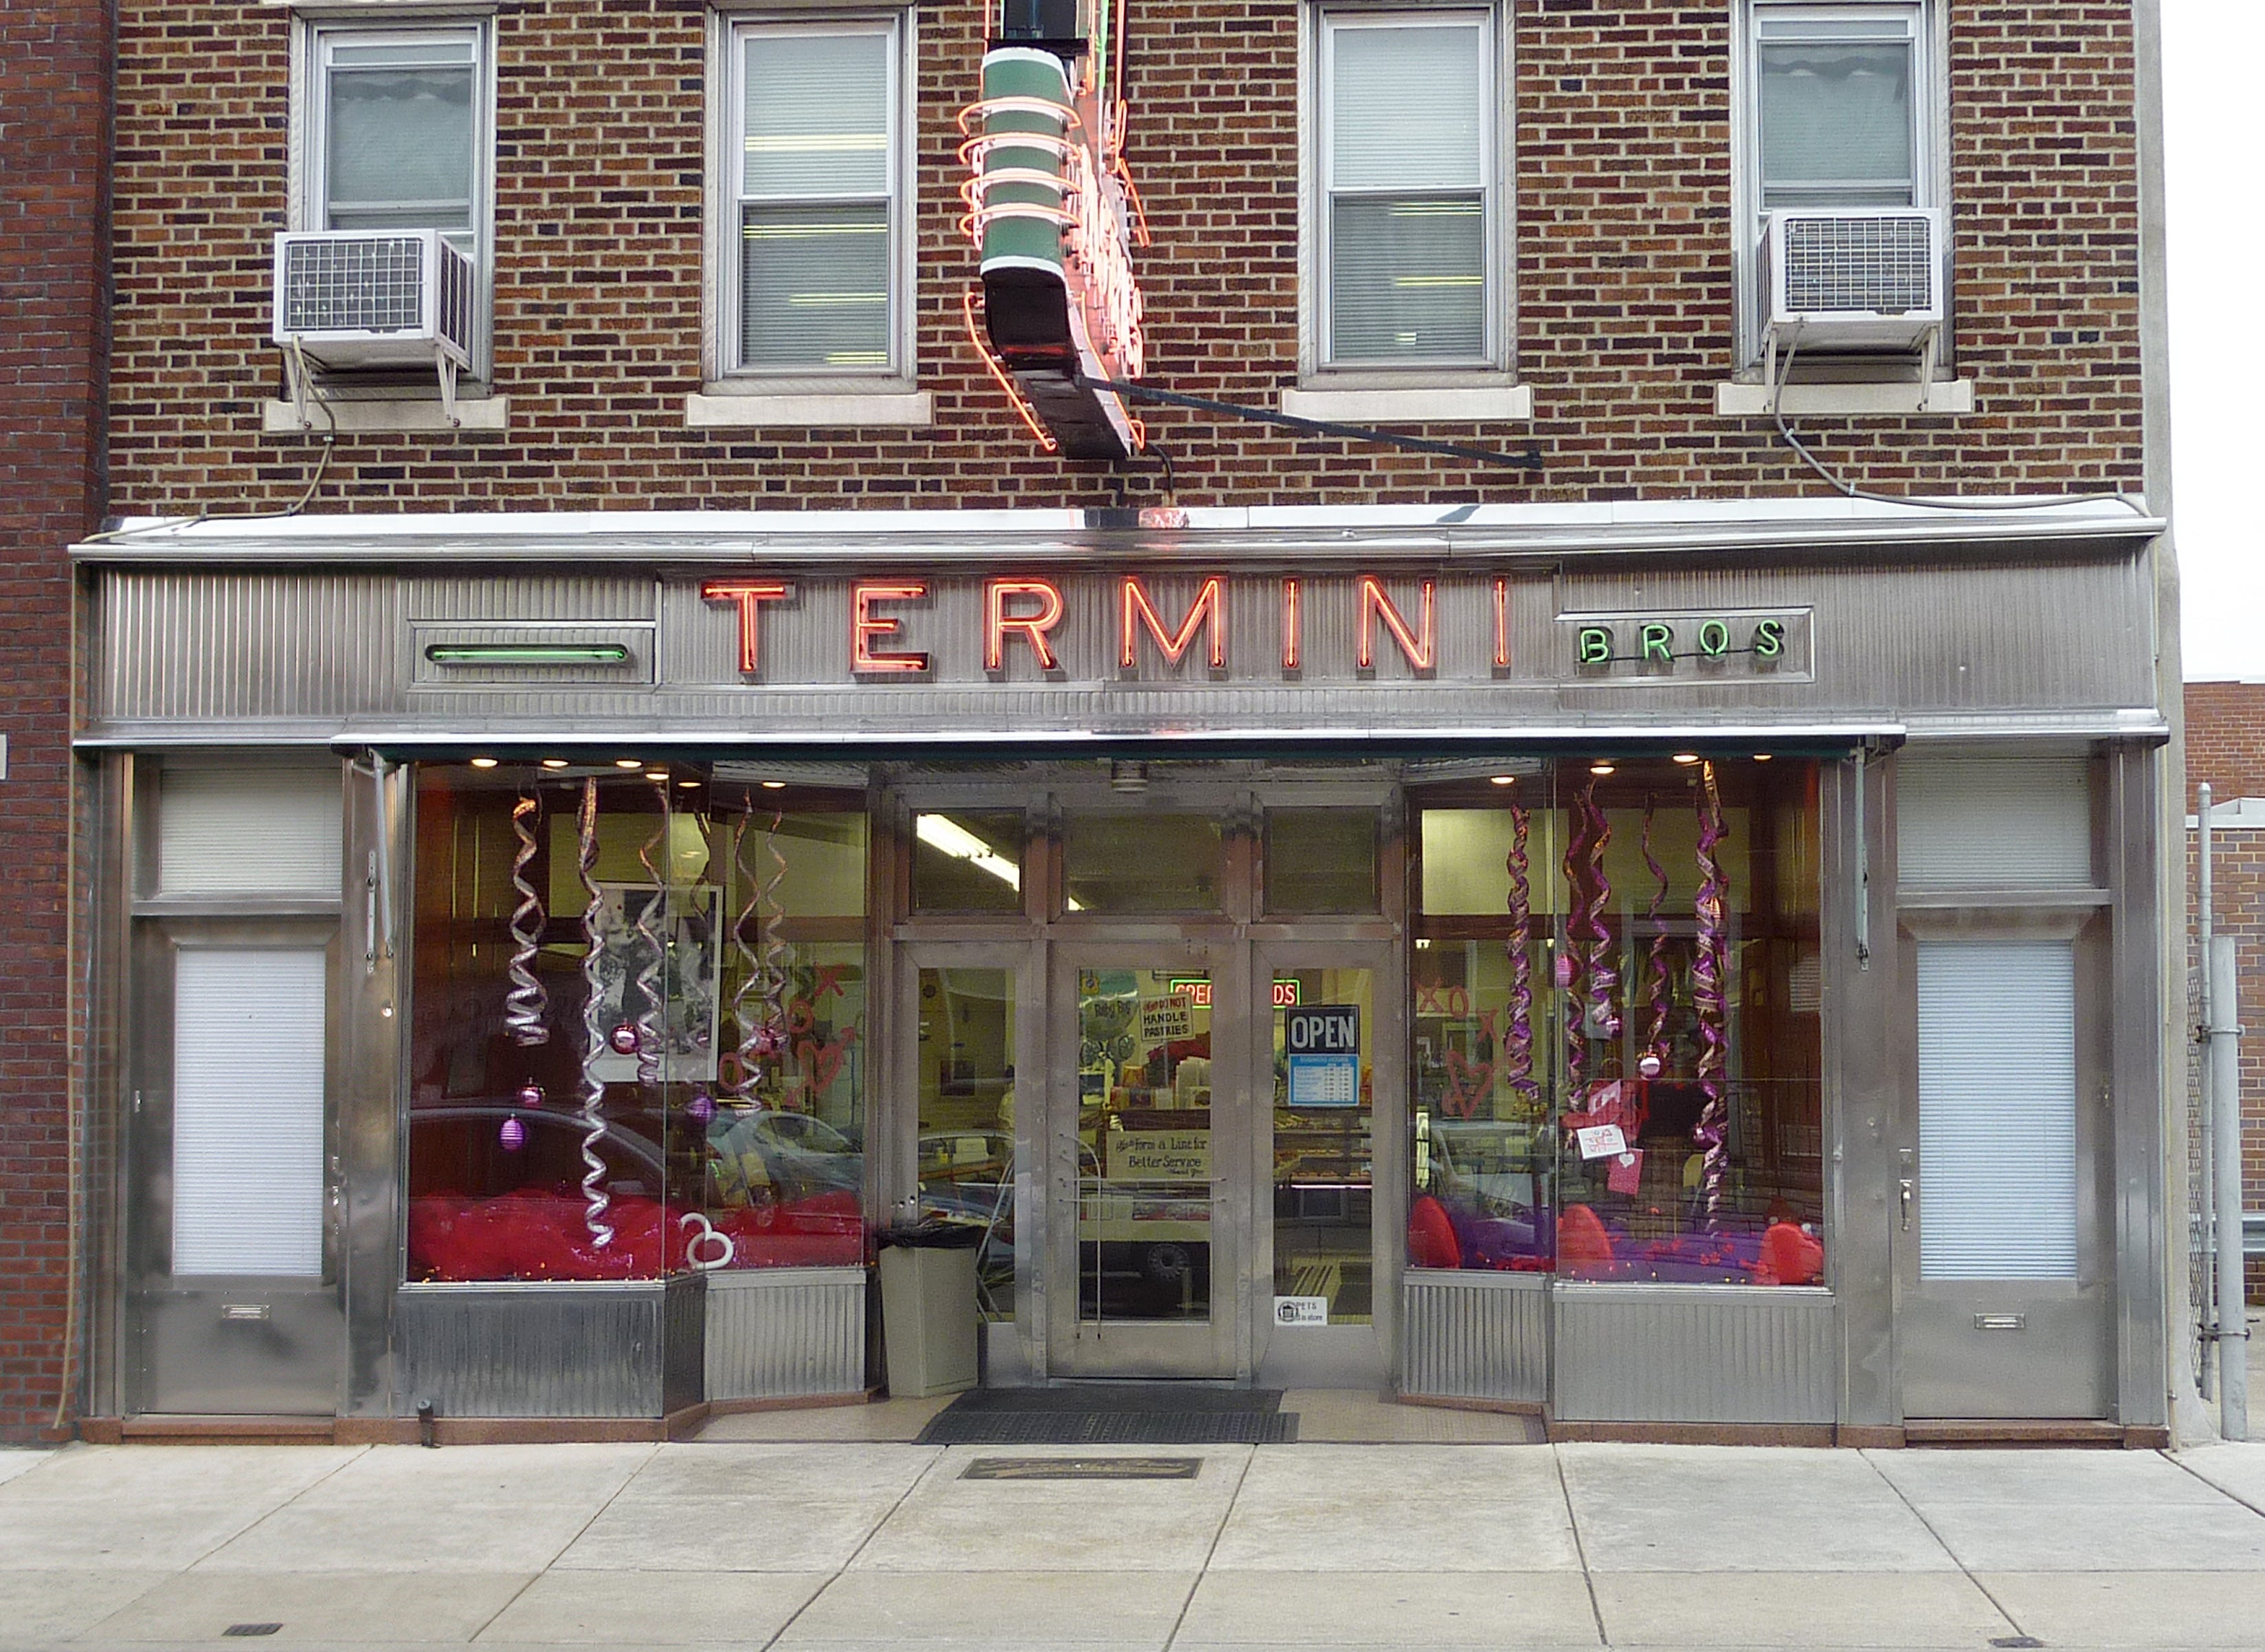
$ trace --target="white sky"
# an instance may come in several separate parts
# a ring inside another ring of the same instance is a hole
[[[2265,448],[2255,397],[2265,388],[2265,242],[2260,225],[2265,149],[2259,142],[2255,65],[2265,59],[2265,6],[2252,0],[2163,0],[2164,18],[2174,535],[2182,576],[2183,673],[2189,681],[2265,676],[2265,558],[2261,558],[2257,501],[2265,500]]]

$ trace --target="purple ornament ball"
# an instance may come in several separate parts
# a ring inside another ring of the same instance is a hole
[[[545,1093],[539,1085],[529,1083],[521,1088],[516,1094],[519,1105],[530,1110],[538,1110],[544,1104]]]
[[[613,1029],[609,1037],[610,1047],[619,1054],[634,1054],[638,1051],[639,1041],[637,1029],[632,1023],[623,1022]]]
[[[509,1117],[501,1124],[499,1132],[499,1146],[506,1152],[518,1152],[524,1145],[526,1138],[525,1127],[517,1117]]]
[[[702,1092],[694,1094],[686,1109],[688,1115],[696,1121],[704,1125],[714,1117],[716,1110],[714,1101],[707,1093]]]
[[[1647,1081],[1657,1079],[1664,1069],[1662,1060],[1657,1053],[1647,1052],[1639,1059],[1638,1068],[1640,1075]]]

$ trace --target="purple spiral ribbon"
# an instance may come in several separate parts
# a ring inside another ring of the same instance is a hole
[[[1533,1062],[1532,977],[1529,942],[1531,898],[1528,852],[1530,811],[1519,804],[1510,808],[1513,842],[1507,856],[1509,935],[1506,944],[1510,973],[1508,1032],[1504,1044],[1503,1064],[1510,1090],[1530,1103],[1539,1092],[1531,1076]]]
[[[1724,819],[1713,764],[1702,763],[1696,857],[1700,882],[1695,902],[1697,935],[1692,990],[1701,1044],[1696,1073],[1705,1100],[1693,1137],[1702,1148],[1705,1223],[1710,1231],[1717,1226],[1726,1157],[1724,1120],[1726,917],[1727,884],[1717,852],[1725,834]]]
[[[1593,782],[1584,792],[1582,805],[1589,819],[1590,899],[1584,925],[1587,944],[1588,1019],[1606,1039],[1617,1038],[1622,1021],[1613,1007],[1613,989],[1619,985],[1619,974],[1612,964],[1611,935],[1604,917],[1609,909],[1612,888],[1603,863],[1611,836],[1610,820],[1595,800]]]
[[[519,898],[508,921],[513,948],[507,972],[512,986],[505,999],[505,1030],[514,1044],[525,1047],[542,1045],[548,1042],[547,993],[534,969],[544,920],[542,903],[526,872],[537,851],[533,823],[540,812],[540,798],[531,792],[516,798],[512,813],[512,827],[517,845],[512,866],[511,884]]]
[[[1650,944],[1648,975],[1649,1018],[1645,1037],[1645,1051],[1664,1072],[1668,1055],[1667,1029],[1671,1011],[1671,978],[1669,957],[1669,937],[1661,916],[1670,887],[1669,875],[1654,853],[1653,833],[1656,797],[1647,792],[1642,816],[1642,854],[1646,866],[1655,879],[1655,891],[1645,916],[1654,933]]]
[[[597,855],[598,788],[594,778],[586,778],[578,814],[578,870],[586,899],[583,919],[585,952],[582,964],[584,1039],[580,1078],[582,1137],[580,1156],[586,1168],[580,1183],[586,1200],[585,1224],[596,1248],[610,1246],[615,1230],[604,1219],[611,1200],[601,1186],[606,1168],[595,1148],[606,1132],[601,1110],[605,1086],[597,1074],[597,1064],[610,1049],[608,1033],[601,1024],[601,979],[603,944],[600,929],[601,899],[594,874]]]

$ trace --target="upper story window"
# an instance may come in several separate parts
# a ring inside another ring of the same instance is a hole
[[[1753,50],[1759,135],[1759,207],[1928,206],[1921,170],[1919,14],[1917,6],[1846,8],[1760,7],[1755,20]]]
[[[909,303],[903,254],[906,158],[902,154],[902,27],[894,18],[843,22],[736,21],[728,36],[729,87],[722,189],[730,206],[724,257],[724,370],[771,375],[907,375]]]
[[[1738,319],[1741,360],[1752,364],[1765,353],[1772,300],[1770,237],[1773,215],[1791,212],[1832,221],[1809,234],[1811,265],[1788,257],[1829,300],[1822,309],[1902,310],[1919,295],[1937,304],[1948,284],[1948,239],[1943,218],[1909,211],[1947,207],[1948,177],[1944,155],[1947,88],[1941,69],[1935,0],[1866,4],[1859,0],[1744,0],[1738,14],[1742,38],[1734,62],[1739,121],[1737,178],[1743,226],[1737,251],[1744,302]],[[1908,358],[1901,340],[1852,344],[1813,326],[1802,335],[1801,348],[1817,356]],[[1815,257],[1846,259],[1846,268],[1814,266]],[[1933,360],[1941,340],[1930,336],[1926,359]],[[1884,304],[1878,295],[1891,290],[1904,296]],[[1820,358],[1817,369],[1846,376]]]
[[[315,21],[305,25],[293,227],[302,231],[375,232],[435,229],[470,261],[475,286],[470,348],[476,375],[485,360],[492,131],[492,33],[486,21],[389,24],[383,28]]]
[[[1500,366],[1502,277],[1494,249],[1499,233],[1493,16],[1484,11],[1347,11],[1321,14],[1315,156],[1318,289],[1313,308],[1316,366],[1325,369],[1481,368]]]

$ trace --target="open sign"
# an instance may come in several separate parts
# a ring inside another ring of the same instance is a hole
[[[1292,1054],[1358,1054],[1359,1011],[1358,1005],[1322,1005],[1289,1008],[1285,1010],[1286,1049]]]

